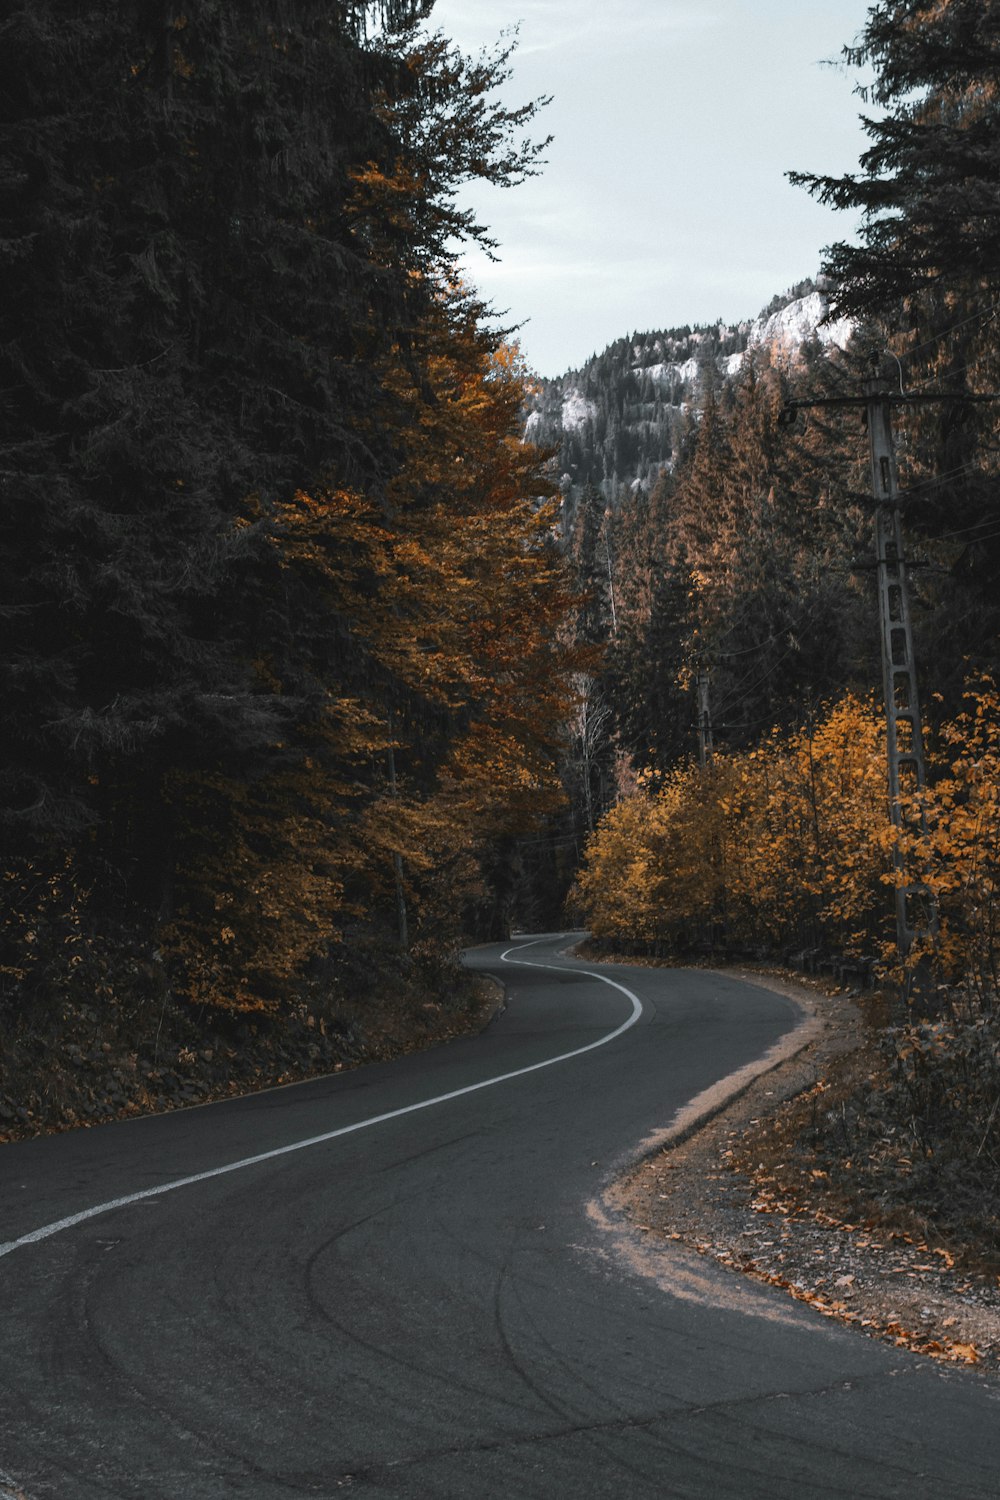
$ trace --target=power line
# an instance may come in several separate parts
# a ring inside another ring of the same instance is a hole
[[[984,312],[972,314],[947,328],[918,345],[904,352],[901,358],[910,359],[915,355],[941,341],[952,333],[971,323],[980,322],[985,323],[993,319],[1000,310],[1000,303],[995,303]]]
[[[899,496],[900,501],[905,501],[921,491],[937,487],[951,479],[967,474],[972,475],[978,472],[965,463],[950,470],[908,486]]]
[[[745,698],[770,678],[792,653],[793,648],[789,647],[773,665],[746,690],[741,692],[743,686],[754,673],[749,673],[732,689],[720,708],[716,712],[722,712],[733,703]]]
[[[754,645],[735,651],[725,651],[713,653],[713,659],[717,661],[731,660],[763,650],[769,645],[776,643],[781,638],[773,633],[763,641]]]
[[[938,534],[931,538],[927,538],[927,542],[949,540],[969,535],[971,541],[984,541],[994,539],[1000,535],[1000,529],[980,535],[973,535],[979,526],[990,525],[991,521],[983,521],[969,526]]]
[[[904,398],[908,394],[918,392],[935,381],[950,375],[967,374],[985,361],[986,355],[980,355],[977,359],[964,363],[944,372],[935,372],[927,376],[922,380],[910,386],[906,392],[901,389],[901,394]]]

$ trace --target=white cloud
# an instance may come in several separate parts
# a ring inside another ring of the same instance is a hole
[[[567,59],[599,48],[603,51],[636,56],[668,35],[684,32],[712,30],[719,25],[719,16],[688,5],[662,5],[652,10],[647,0],[621,0],[594,8],[585,8],[565,0],[542,0],[537,5],[522,5],[525,23],[521,53],[525,58],[539,52],[556,51]]]
[[[468,54],[494,45],[502,35],[518,30],[515,67],[534,67],[536,61],[545,58],[564,78],[578,62],[586,64],[587,59],[630,56],[638,59],[662,46],[666,39],[688,33],[705,33],[723,25],[718,13],[674,0],[664,0],[652,7],[649,0],[615,0],[615,4],[575,3],[571,0],[523,0],[511,14],[500,16],[491,0],[438,0],[429,22],[431,29],[442,31]]]

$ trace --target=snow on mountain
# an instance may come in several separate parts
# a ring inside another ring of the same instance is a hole
[[[676,376],[676,372],[679,368],[677,364],[663,363],[649,365],[633,364],[632,369],[638,375],[647,376],[656,384],[669,384]]]
[[[846,318],[827,323],[821,322],[829,310],[829,299],[822,290],[815,290],[793,300],[777,311],[760,315],[750,326],[746,336],[746,351],[718,355],[716,362],[722,377],[732,380],[738,373],[749,350],[768,348],[774,357],[785,362],[794,362],[804,344],[816,340],[825,348],[843,347],[853,332],[853,323]],[[637,375],[648,376],[656,385],[664,387],[696,386],[700,366],[694,356],[682,362],[666,362],[647,365],[635,364],[631,367]]]
[[[721,382],[738,380],[748,351],[768,352],[777,363],[792,366],[801,359],[801,351],[814,340],[827,352],[846,344],[854,330],[848,320],[822,324],[831,303],[823,285],[807,279],[777,298],[753,321],[677,327],[627,335],[562,376],[539,382],[526,404],[524,438],[538,446],[556,450],[564,525],[570,525],[580,496],[589,485],[600,491],[610,505],[617,504],[621,495],[640,486],[651,494],[660,476],[673,467],[702,405],[701,377],[713,361]]]
[[[647,365],[636,364],[632,367],[637,375],[648,376],[656,385],[671,386],[680,383],[689,383],[697,377],[697,362],[693,357],[681,363],[670,362]]]
[[[575,389],[571,389],[564,394],[561,410],[561,424],[564,432],[579,430],[596,417],[598,408],[594,401],[583,396],[581,392]]]
[[[798,298],[769,316],[761,316],[752,324],[748,338],[748,349],[767,346],[774,354],[793,361],[804,343],[815,340],[825,347],[843,347],[853,332],[853,325],[850,319],[838,319],[825,325],[822,321],[829,308],[829,300],[821,290],[814,290],[804,297]]]

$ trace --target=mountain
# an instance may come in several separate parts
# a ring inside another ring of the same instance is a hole
[[[580,367],[554,379],[539,380],[526,408],[524,436],[535,445],[558,449],[558,480],[568,521],[585,487],[594,486],[613,505],[623,490],[652,489],[660,473],[672,465],[706,379],[724,383],[736,378],[749,351],[768,348],[773,358],[794,363],[805,346],[816,342],[826,347],[844,344],[851,329],[843,320],[823,324],[830,303],[822,285],[809,279],[777,297],[755,319],[732,325],[721,323],[648,332],[620,339]]]

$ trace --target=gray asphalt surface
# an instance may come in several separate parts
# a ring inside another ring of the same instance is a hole
[[[612,968],[600,971],[637,998],[582,972],[593,966],[559,955],[567,940],[554,936],[501,959],[501,947],[476,950],[468,961],[508,983],[508,1009],[482,1036],[365,1070],[213,1106],[0,1147],[0,1497],[155,1500],[358,1495],[416,1500],[762,1497],[979,1497],[1000,1497],[1000,1392],[970,1371],[949,1371],[867,1340],[804,1309],[785,1315],[787,1299],[719,1274],[718,1306],[674,1296],[619,1259],[585,1208],[649,1134],[704,1088],[765,1052],[798,1019],[790,1003],[772,992],[705,972]],[[260,1156],[266,1159],[174,1188],[176,1181]],[[535,1069],[483,1089],[474,1085],[522,1068]],[[145,1194],[54,1230],[59,1221]],[[545,1068],[534,1065],[588,1047],[592,1049]]]

